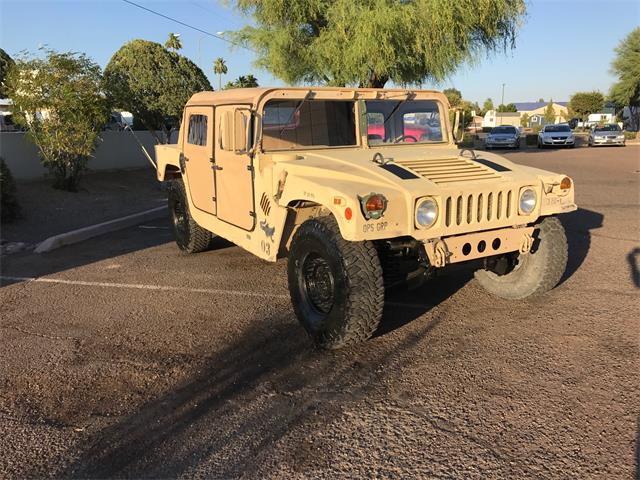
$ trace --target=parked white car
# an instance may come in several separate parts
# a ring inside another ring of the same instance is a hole
[[[619,125],[615,124],[604,124],[606,125],[596,126],[591,130],[588,141],[588,146],[605,145],[612,145],[625,146],[625,136]]]
[[[550,146],[565,146],[572,149],[575,145],[575,138],[568,124],[547,124],[549,125],[544,125],[538,135],[538,139],[537,144],[539,148]]]

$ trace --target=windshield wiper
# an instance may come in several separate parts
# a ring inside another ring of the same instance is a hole
[[[303,105],[311,95],[313,91],[309,90],[304,97],[298,104],[295,109],[291,114],[280,131],[278,136],[281,137],[282,134],[287,127],[293,119],[295,116],[300,110]]]
[[[410,91],[404,99],[399,101],[397,105],[393,108],[388,117],[384,120],[383,125],[383,127],[386,126],[387,122],[396,114],[400,107],[401,106],[408,100],[414,98],[415,95],[411,92]]]

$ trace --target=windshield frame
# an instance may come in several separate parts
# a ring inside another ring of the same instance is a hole
[[[430,90],[384,89],[339,87],[288,87],[280,88],[266,89],[256,100],[253,107],[255,122],[253,145],[254,152],[266,154],[279,153],[293,153],[303,151],[326,150],[381,149],[389,146],[420,147],[447,147],[455,146],[451,133],[448,104],[446,97],[442,92]],[[309,92],[313,92],[306,101],[323,100],[350,100],[355,102],[355,111],[356,145],[346,146],[311,146],[297,149],[267,150],[263,149],[263,113],[265,105],[271,100],[277,99],[284,100],[301,101]],[[409,95],[414,95],[413,100],[432,100],[437,103],[443,132],[443,138],[442,142],[418,143],[379,144],[369,145],[366,132],[362,127],[363,101],[370,100],[404,100]]]

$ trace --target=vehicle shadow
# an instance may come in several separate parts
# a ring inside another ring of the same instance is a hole
[[[174,478],[180,476],[198,476],[222,478],[253,478],[265,464],[273,463],[272,458],[282,438],[294,434],[299,445],[295,455],[286,457],[287,469],[301,475],[330,461],[329,449],[322,448],[322,436],[314,432],[324,432],[349,404],[365,402],[374,390],[384,388],[381,378],[397,369],[398,352],[411,351],[419,342],[428,341],[429,333],[442,320],[437,318],[420,326],[402,338],[389,342],[371,341],[355,347],[334,352],[314,350],[300,328],[292,328],[295,319],[290,311],[283,311],[269,317],[256,319],[239,337],[192,369],[196,374],[135,408],[133,412],[117,419],[113,424],[93,433],[87,440],[77,458],[60,476],[66,478],[118,478],[129,477]]]
[[[628,264],[629,262],[630,273],[632,281],[636,288],[640,288],[640,270],[639,266],[640,254],[640,247],[635,247],[637,248],[632,249],[627,256]]]
[[[465,286],[473,277],[473,269],[460,269],[449,272],[444,276],[428,280],[419,287],[414,289],[402,288],[395,288],[388,292],[383,313],[383,318],[374,336],[378,337],[386,335],[400,328],[418,318],[443,302]]]
[[[603,223],[604,215],[598,212],[581,208],[579,208],[575,211],[558,216],[565,229],[567,237],[569,258],[565,272],[560,282],[563,283],[577,271],[587,257],[591,244],[591,231],[602,227]]]

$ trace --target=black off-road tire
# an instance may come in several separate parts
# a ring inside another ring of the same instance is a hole
[[[182,179],[175,179],[171,181],[168,191],[168,204],[172,228],[176,243],[181,250],[189,254],[201,252],[209,249],[213,234],[207,230],[199,226],[191,216],[187,200],[185,188]]]
[[[376,330],[381,320],[384,302],[383,272],[375,246],[370,241],[354,242],[343,240],[334,217],[328,216],[307,220],[298,229],[293,237],[288,259],[288,280],[292,303],[297,317],[307,332],[318,346],[328,349],[336,349],[361,342],[370,338]]]
[[[560,221],[555,217],[547,217],[537,224],[534,235],[535,239],[531,253],[517,256],[517,263],[513,269],[506,274],[500,275],[490,270],[481,269],[475,272],[475,277],[480,285],[489,292],[499,297],[509,299],[522,299],[539,295],[548,291],[557,285],[565,271],[568,258],[568,245],[564,229]]]

